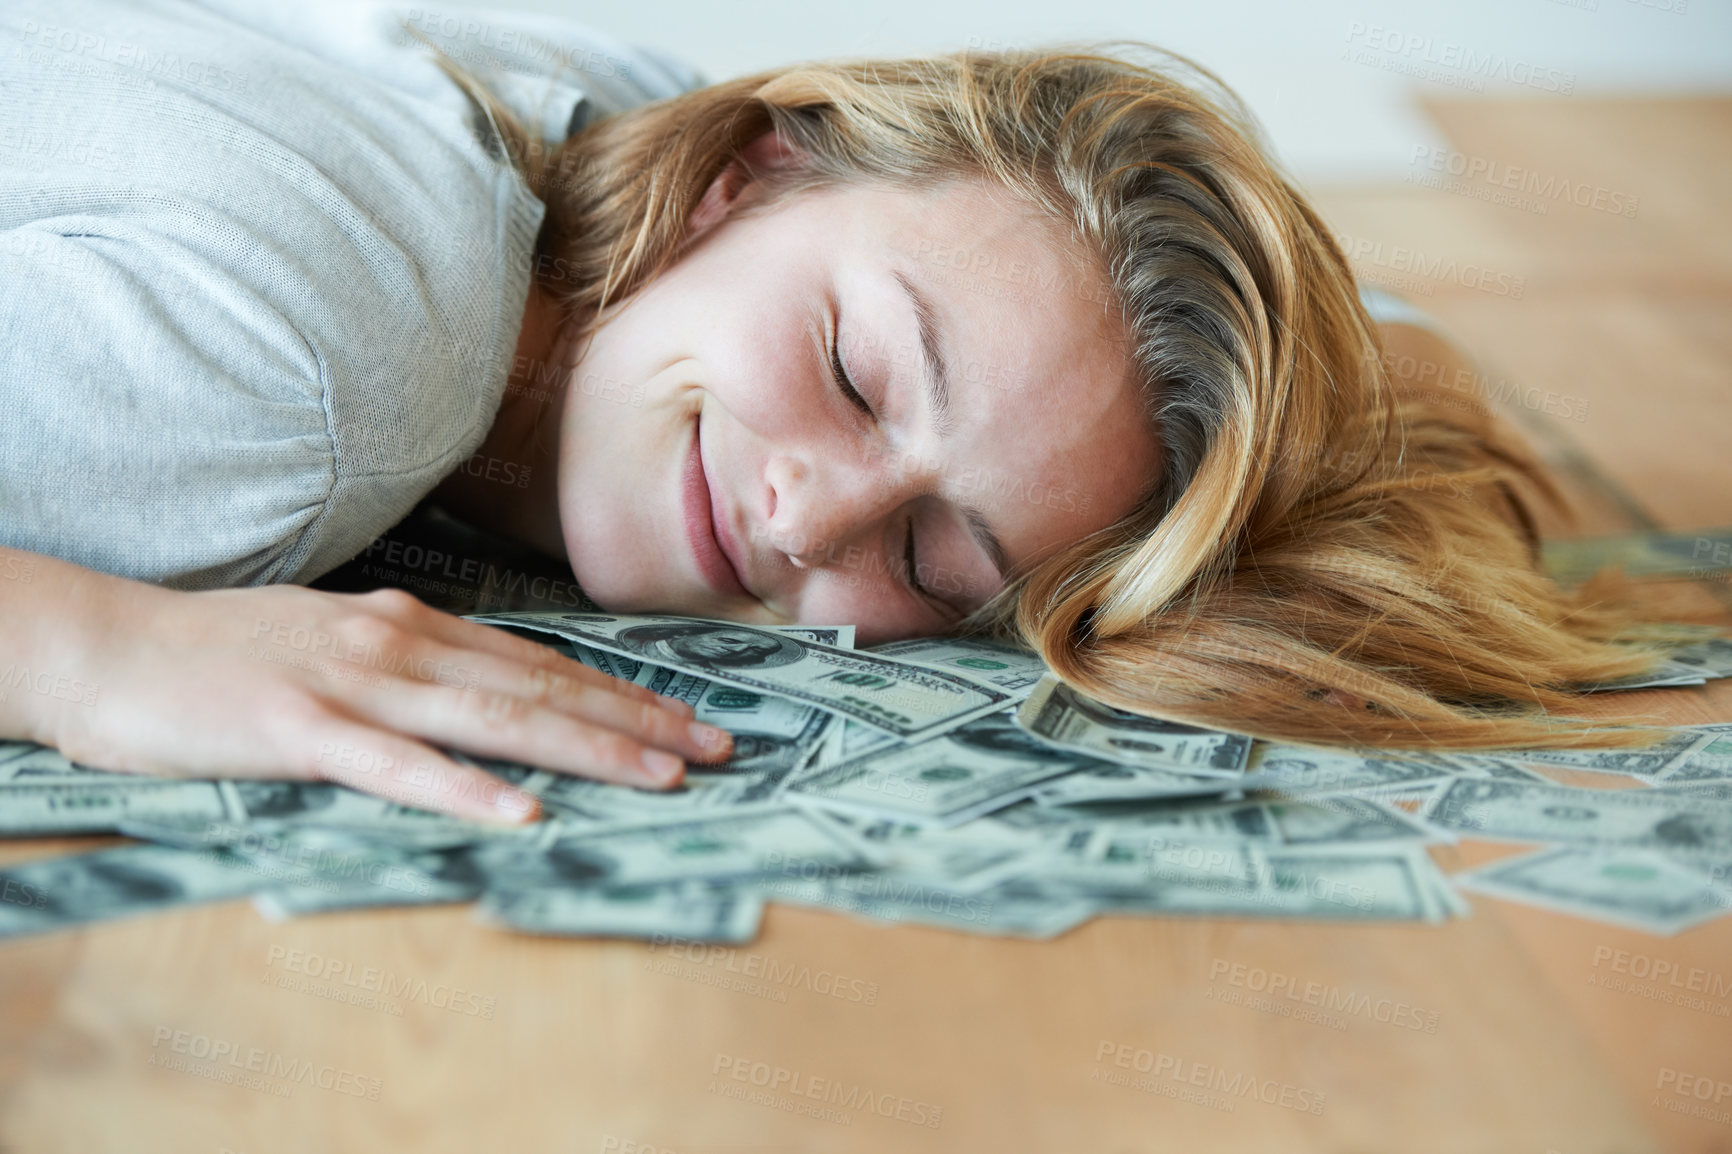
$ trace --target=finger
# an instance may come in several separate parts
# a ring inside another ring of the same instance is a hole
[[[391,669],[401,677],[472,691],[502,693],[622,732],[645,744],[673,752],[682,758],[711,762],[725,760],[731,752],[733,738],[725,731],[662,707],[670,699],[649,695],[649,700],[616,692],[622,682],[607,678],[599,685],[569,677],[564,671],[542,665],[531,665],[471,650],[456,649],[424,638],[406,639],[404,645],[414,647],[413,659],[396,663]]]
[[[409,595],[386,597],[381,595],[400,593],[396,590],[380,590],[363,596],[377,599],[382,613],[425,635],[455,648],[485,653],[564,675],[583,683],[613,689],[626,696],[653,703],[691,718],[696,711],[687,703],[659,695],[627,680],[613,677],[553,650],[548,645],[529,640],[498,627],[466,620],[435,610]]]
[[[539,800],[480,768],[461,764],[418,740],[336,716],[320,728],[318,742],[310,761],[311,774],[399,803],[492,824],[519,825],[535,820],[540,812]]]
[[[677,784],[685,772],[682,758],[605,725],[578,718],[514,695],[483,688],[473,690],[406,679],[394,679],[378,685],[364,685],[349,694],[347,704],[372,723],[484,756],[503,758],[611,782],[649,788],[664,788]],[[622,702],[623,711],[638,708]]]

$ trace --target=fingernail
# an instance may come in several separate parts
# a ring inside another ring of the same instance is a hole
[[[501,790],[494,804],[496,809],[511,816],[515,819],[526,821],[534,820],[539,815],[539,800],[535,795],[513,789]]]
[[[676,698],[658,696],[654,698],[659,704],[689,718],[695,716],[695,709],[692,705]]]
[[[642,762],[652,779],[658,783],[666,783],[675,779],[683,771],[683,763],[681,759],[671,754],[659,750],[647,749],[642,754]]]
[[[689,732],[696,743],[712,754],[723,753],[731,744],[731,737],[725,730],[700,722],[693,722],[689,727]]]

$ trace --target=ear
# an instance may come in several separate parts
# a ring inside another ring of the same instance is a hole
[[[785,139],[772,129],[746,144],[712,181],[688,219],[688,237],[695,238],[724,220],[753,181],[750,170],[757,172],[772,171],[791,167],[799,162],[800,155]]]

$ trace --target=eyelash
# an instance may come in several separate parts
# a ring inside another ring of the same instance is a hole
[[[830,366],[833,378],[838,388],[847,400],[872,419],[877,419],[871,406],[853,385],[840,358],[839,345],[832,341],[829,352]],[[917,574],[914,522],[909,519],[903,558],[907,569],[906,583],[915,593],[924,599],[931,600],[932,594],[920,584]]]
[[[931,598],[930,592],[920,585],[917,575],[914,523],[912,517],[908,523],[908,528],[904,553],[904,558],[907,569],[907,580],[910,587],[920,596],[927,599]]]
[[[829,353],[830,365],[833,378],[838,388],[849,402],[857,407],[870,418],[875,419],[875,414],[871,406],[853,385],[840,358],[839,346],[832,342]]]

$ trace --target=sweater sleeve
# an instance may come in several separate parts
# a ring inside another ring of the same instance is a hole
[[[209,278],[187,269],[189,255],[123,219],[65,214],[0,233],[0,395],[6,415],[0,433],[0,542],[123,576],[187,587],[251,584],[283,579],[293,569],[296,547],[322,517],[336,477],[320,358],[289,324],[258,299],[236,299],[211,309]]]

